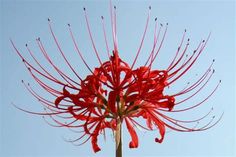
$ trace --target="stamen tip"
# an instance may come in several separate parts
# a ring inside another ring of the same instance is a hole
[[[221,83],[222,81],[223,80],[218,81]]]
[[[201,41],[204,43],[205,41],[206,40]]]
[[[24,80],[21,80],[22,83],[24,83]]]
[[[116,9],[116,6],[114,6],[114,9]]]
[[[28,45],[26,42],[25,46],[27,47]]]
[[[186,30],[185,28],[184,32],[188,31]]]
[[[189,37],[187,41],[190,41],[190,39]]]
[[[161,28],[163,26],[162,22],[161,24],[160,22]]]
[[[87,8],[83,7],[83,10],[86,11],[86,9]]]
[[[157,21],[157,17],[156,16],[155,21]]]
[[[213,74],[215,71],[215,69],[213,69]]]
[[[71,26],[70,23],[66,24],[70,27]]]
[[[151,6],[149,6],[149,10],[151,10]]]
[[[48,22],[52,21],[49,19],[51,18],[46,19],[48,20]]]
[[[165,24],[168,26],[168,23]]]
[[[102,17],[101,15],[101,19],[104,19],[103,15]]]
[[[215,59],[213,59],[213,62],[215,62]]]

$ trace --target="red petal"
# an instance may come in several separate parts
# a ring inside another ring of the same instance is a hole
[[[125,123],[126,121],[127,128],[130,134],[132,139],[130,143],[129,142],[129,147],[132,148],[137,148],[138,146],[138,137],[134,128],[131,124],[127,118],[125,118]]]
[[[66,97],[64,96],[60,96],[62,97],[57,97],[54,103],[55,103],[55,105],[58,109],[59,103]]]
[[[97,139],[100,127],[101,125],[101,121],[96,127],[94,130],[91,141],[92,143],[92,147],[95,153],[101,150],[97,143]]]
[[[74,106],[69,106],[68,109],[69,113],[71,113],[75,119],[84,121],[85,119],[86,121],[87,117],[81,114],[77,115],[78,114],[75,114],[73,107]]]
[[[116,92],[115,91],[111,91],[109,94],[108,99],[108,105],[110,109],[113,113],[116,113],[116,109],[115,105],[116,101]]]
[[[157,126],[159,130],[160,136],[162,137],[158,138],[155,138],[155,142],[162,143],[163,139],[164,139],[165,131],[165,127],[164,123],[160,120],[156,118],[152,119],[154,120],[154,122]]]
[[[152,121],[150,117],[147,117],[147,122],[146,120],[147,126],[150,130],[153,130],[152,123]]]
[[[64,86],[63,89],[63,95],[65,96],[69,96],[70,94],[66,89],[65,87],[67,86]]]

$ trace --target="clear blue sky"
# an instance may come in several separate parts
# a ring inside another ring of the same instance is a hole
[[[188,103],[193,103],[205,96],[217,83],[221,79],[222,83],[217,92],[206,102],[202,108],[183,117],[187,119],[204,113],[213,106],[215,115],[219,116],[224,111],[224,116],[218,125],[211,129],[204,132],[188,133],[182,133],[171,131],[166,134],[164,142],[160,144],[154,143],[156,132],[151,133],[139,131],[140,145],[138,149],[130,150],[128,144],[130,137],[124,132],[124,157],[141,156],[235,156],[235,138],[235,43],[235,2],[226,0],[207,0],[196,1],[178,0],[174,1],[168,0],[157,0],[135,1],[115,0],[113,4],[117,5],[118,36],[120,55],[125,61],[131,62],[139,45],[144,27],[149,4],[152,6],[151,19],[146,39],[137,65],[141,65],[151,48],[153,38],[154,20],[155,16],[160,23],[169,23],[169,28],[164,45],[157,60],[153,65],[157,68],[164,68],[173,56],[185,28],[187,29],[187,35],[191,40],[190,50],[194,49],[200,40],[205,38],[211,31],[212,35],[205,51],[191,71],[186,76],[181,84],[175,88],[180,89],[187,82],[195,78],[195,73],[200,74],[206,69],[213,59],[217,59],[214,65],[216,72],[207,89],[203,91],[197,98]],[[71,62],[80,72],[82,77],[89,73],[76,55],[67,28],[67,23],[71,23],[74,33],[80,38],[80,47],[91,67],[99,65],[94,56],[85,24],[82,8],[86,6],[96,45],[103,60],[107,59],[102,31],[100,16],[104,15],[109,38],[111,38],[109,15],[109,5],[108,1],[91,0],[87,1],[61,1],[53,0],[49,1],[11,0],[1,0],[0,5],[0,47],[0,59],[1,63],[0,72],[1,76],[0,111],[0,156],[9,157],[24,157],[28,156],[49,157],[55,156],[59,157],[103,157],[114,156],[114,142],[109,134],[106,143],[102,138],[98,139],[103,150],[95,155],[92,151],[90,142],[80,147],[76,147],[64,141],[63,138],[76,137],[71,131],[61,128],[54,128],[47,125],[41,117],[24,113],[11,106],[12,101],[21,107],[35,111],[41,111],[42,109],[36,100],[29,94],[21,83],[22,79],[30,83],[33,87],[38,88],[26,70],[10,44],[9,38],[13,39],[18,48],[25,54],[27,54],[24,44],[28,43],[39,57],[39,53],[36,46],[35,39],[40,36],[50,54],[55,59],[59,54],[51,37],[47,23],[47,18],[51,17],[55,32],[63,48],[67,53]],[[62,59],[57,61],[63,69]],[[40,57],[39,61],[44,62]],[[45,94],[40,89],[40,93]]]

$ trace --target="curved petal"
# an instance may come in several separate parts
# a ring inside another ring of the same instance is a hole
[[[155,118],[157,117],[153,118],[153,120],[159,130],[160,136],[160,138],[155,138],[155,142],[162,143],[164,138],[165,132],[165,126],[163,122],[157,118]]]
[[[95,153],[101,150],[97,143],[97,139],[99,132],[100,127],[101,125],[101,121],[96,127],[92,135],[91,140],[93,150]]]
[[[131,124],[129,120],[126,118],[125,119],[126,125],[128,130],[130,134],[132,139],[130,143],[129,142],[129,147],[132,148],[137,148],[139,143],[138,138],[138,137],[134,128]]]

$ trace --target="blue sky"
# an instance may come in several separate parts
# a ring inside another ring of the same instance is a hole
[[[217,126],[204,132],[184,133],[168,131],[162,144],[154,143],[156,132],[151,133],[139,131],[140,145],[138,149],[132,150],[128,148],[129,136],[124,129],[124,157],[139,156],[235,156],[235,138],[235,42],[235,1],[215,1],[211,0],[191,1],[178,0],[174,1],[155,0],[137,1],[117,0],[113,2],[117,7],[117,22],[119,49],[120,55],[126,62],[132,62],[139,45],[144,28],[149,5],[152,5],[151,19],[143,49],[137,62],[137,66],[142,64],[151,48],[153,39],[154,20],[156,16],[160,23],[169,23],[168,31],[164,45],[156,61],[153,66],[158,69],[165,68],[173,57],[177,48],[184,30],[187,29],[187,35],[190,39],[190,50],[194,50],[199,42],[211,32],[211,37],[204,52],[192,69],[172,90],[179,90],[187,82],[195,79],[195,74],[201,74],[215,58],[214,68],[216,72],[208,87],[199,94],[196,99],[189,101],[189,103],[197,102],[211,91],[220,79],[223,82],[217,91],[200,109],[185,115],[187,119],[205,113],[213,106],[215,115],[219,116],[224,111],[224,116]],[[109,1],[74,1],[70,0],[66,1],[51,0],[51,1],[2,0],[0,4],[0,29],[1,33],[0,42],[1,85],[0,102],[0,156],[8,157],[31,156],[46,157],[53,156],[68,157],[93,156],[99,157],[114,156],[114,142],[109,133],[107,140],[98,139],[103,151],[96,154],[93,153],[89,142],[79,148],[64,141],[63,138],[77,137],[71,131],[61,128],[53,128],[46,124],[42,117],[26,114],[13,107],[11,101],[21,107],[35,111],[42,111],[41,107],[38,103],[27,91],[21,83],[22,79],[29,83],[42,94],[45,94],[35,83],[14,51],[8,39],[13,39],[17,47],[27,56],[27,52],[24,45],[28,43],[39,57],[40,62],[45,63],[43,59],[39,54],[35,41],[37,37],[41,38],[53,59],[57,58],[59,54],[49,32],[47,21],[48,16],[52,21],[54,30],[63,48],[67,53],[73,67],[77,67],[82,77],[89,73],[79,58],[74,57],[75,53],[68,31],[67,23],[71,24],[74,32],[80,41],[80,47],[91,68],[99,65],[94,55],[87,30],[83,12],[83,7],[87,8],[89,18],[96,45],[103,60],[107,60],[100,16],[104,15],[109,42],[111,39],[111,30],[109,18]],[[61,68],[67,70],[60,59],[56,60]]]

